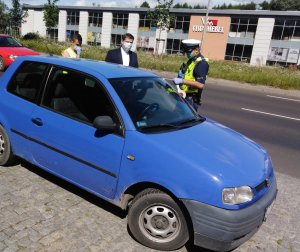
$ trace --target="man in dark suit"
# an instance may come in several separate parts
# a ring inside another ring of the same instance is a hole
[[[109,50],[106,57],[105,61],[113,63],[121,64],[125,66],[129,66],[138,68],[138,62],[137,55],[136,53],[131,51],[132,46],[134,38],[133,34],[127,33],[123,35],[122,34],[122,38],[121,47],[116,49]]]

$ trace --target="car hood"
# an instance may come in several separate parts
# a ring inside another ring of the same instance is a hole
[[[147,134],[146,137],[160,154],[156,153],[158,155],[171,158],[165,161],[172,165],[172,169],[176,169],[179,173],[190,172],[196,176],[198,175],[202,176],[204,175],[209,177],[221,186],[235,186],[244,185],[257,186],[259,181],[263,181],[272,171],[271,164],[267,166],[269,159],[267,152],[260,146],[248,138],[240,134],[225,126],[210,120],[208,120],[200,124],[187,128],[170,132],[155,134]]]
[[[8,54],[12,54],[16,56],[35,55],[39,55],[39,53],[28,48],[24,47],[10,47],[7,51]]]

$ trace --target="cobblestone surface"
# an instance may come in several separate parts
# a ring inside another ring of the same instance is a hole
[[[17,251],[95,251],[136,252],[140,251],[147,252],[154,251],[139,244],[128,234],[126,218],[119,209],[45,172],[28,164],[11,167],[0,167],[0,251],[10,252]],[[276,251],[300,252],[300,197],[299,192],[300,180],[281,174],[277,173],[279,191],[277,199],[270,216],[253,238],[234,251],[237,252],[245,252],[262,251],[271,252]],[[189,246],[181,248],[179,252],[192,251],[207,251],[200,248]]]

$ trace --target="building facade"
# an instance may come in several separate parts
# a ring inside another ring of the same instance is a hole
[[[32,32],[38,33],[42,36],[46,36],[59,41],[65,41],[75,33],[81,33],[84,44],[96,45],[104,48],[119,47],[122,34],[129,32],[135,37],[133,50],[137,49],[172,54],[180,53],[181,40],[193,38],[202,41],[201,50],[206,57],[215,60],[230,60],[247,62],[253,65],[266,65],[279,64],[283,65],[300,64],[300,11],[264,11],[258,10],[252,11],[230,10],[210,10],[207,22],[205,15],[207,10],[191,9],[171,9],[170,11],[174,18],[168,31],[159,29],[151,24],[151,20],[147,16],[149,9],[145,8],[118,8],[63,6],[59,6],[59,18],[57,26],[47,31],[43,19],[43,6],[24,5],[23,8],[29,12],[22,26],[22,35]]]

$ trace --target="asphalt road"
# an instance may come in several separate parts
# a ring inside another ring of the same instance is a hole
[[[222,83],[222,80],[211,80],[207,85],[203,94],[203,104],[200,109],[200,113],[236,130],[257,142],[266,148],[270,154],[276,171],[295,177],[300,178],[300,99],[299,92],[289,92],[288,95],[281,91],[274,89],[259,87],[252,87],[230,82]]]

